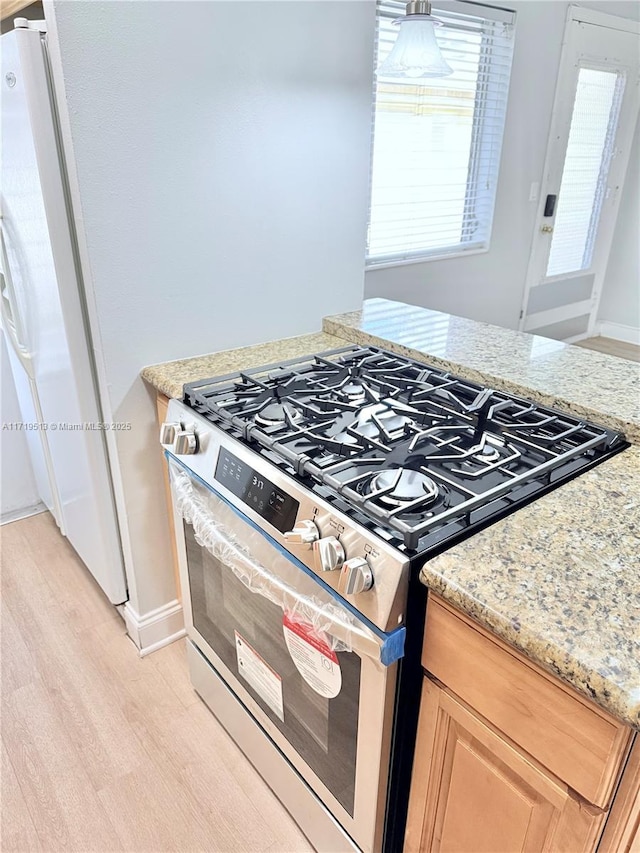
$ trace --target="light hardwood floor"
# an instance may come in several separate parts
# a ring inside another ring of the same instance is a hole
[[[636,362],[640,362],[640,346],[603,337],[595,337],[578,342],[577,345],[585,348],[590,349]]]
[[[283,808],[189,685],[182,640],[141,660],[119,617],[46,513],[2,526],[2,705],[1,848],[4,853],[63,850],[67,853],[122,851],[224,851],[228,853],[300,853],[314,851]]]

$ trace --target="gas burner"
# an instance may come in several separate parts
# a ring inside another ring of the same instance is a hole
[[[371,481],[370,486],[372,492],[389,489],[385,494],[380,495],[379,499],[381,503],[396,507],[419,500],[425,505],[432,503],[438,497],[439,489],[435,482],[428,476],[416,470],[400,468],[391,468],[383,471],[373,477]]]
[[[288,417],[294,424],[302,420],[302,414],[296,409],[279,402],[272,402],[260,410],[255,416],[256,423],[265,427],[273,427],[285,425]]]
[[[375,404],[361,409],[357,419],[346,428],[335,435],[334,440],[350,445],[359,444],[358,437],[369,439],[377,445],[392,442],[396,439],[403,437],[407,426],[412,423],[411,418],[397,412],[385,404]]]
[[[366,400],[366,394],[364,386],[360,383],[356,381],[351,381],[336,390],[340,396],[347,398],[350,403],[357,405],[364,403]]]
[[[375,426],[376,429],[384,434],[388,440],[392,440],[403,435],[406,426],[412,423],[411,418],[398,413],[390,408],[373,407],[370,414],[371,419],[360,425],[358,431],[363,432],[366,428]]]
[[[457,459],[461,467],[450,467],[449,471],[453,474],[460,474],[466,477],[478,478],[497,469],[503,469],[506,476],[509,476],[509,469],[521,459],[521,453],[517,448],[500,437],[485,432],[479,442],[470,447],[463,449]],[[450,445],[448,450],[456,450],[454,445]]]
[[[473,458],[483,463],[492,463],[496,461],[500,458],[500,452],[498,448],[488,443],[486,443],[473,454]]]

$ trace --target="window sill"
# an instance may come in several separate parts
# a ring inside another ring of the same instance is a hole
[[[466,250],[450,253],[445,253],[413,258],[397,260],[392,260],[380,262],[365,262],[365,273],[368,272],[400,266],[429,263],[435,261],[439,261],[457,258],[468,257],[473,255],[484,254],[488,252],[491,247],[487,247]]]

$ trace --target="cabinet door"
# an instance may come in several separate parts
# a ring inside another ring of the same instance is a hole
[[[637,735],[618,790],[616,794],[598,851],[598,853],[640,853],[640,735]]]
[[[604,812],[581,801],[532,759],[505,740],[502,735],[450,694],[428,679],[424,683],[405,846],[405,853],[436,851],[443,853],[540,853],[547,851],[578,853],[594,850],[605,816]]]

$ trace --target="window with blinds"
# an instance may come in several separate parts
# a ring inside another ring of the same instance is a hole
[[[454,254],[488,247],[494,206],[511,66],[515,13],[465,2],[449,2],[441,8],[435,2],[431,13],[444,23],[435,31],[442,54],[454,71],[450,76],[419,81],[376,78],[367,266]],[[392,19],[404,14],[406,4],[393,0],[378,0],[378,26],[376,68],[390,51],[398,30]]]

